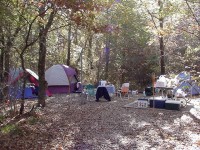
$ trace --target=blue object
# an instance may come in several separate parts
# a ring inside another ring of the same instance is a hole
[[[26,87],[24,93],[24,97],[25,99],[34,98],[34,96],[33,96],[31,87]],[[19,90],[17,93],[16,98],[18,99],[22,98],[21,94],[22,96],[22,90]]]
[[[156,108],[160,108],[164,109],[165,107],[165,101],[167,100],[163,99],[150,99],[150,107],[153,108],[153,107]]]
[[[115,87],[113,86],[106,86],[106,88],[109,94],[110,93],[115,93]]]
[[[25,98],[33,98],[32,91],[31,87],[27,87],[26,89],[25,87],[25,94],[24,92]]]

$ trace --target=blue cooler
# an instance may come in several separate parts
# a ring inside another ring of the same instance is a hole
[[[149,99],[150,103],[150,107],[153,108],[154,107],[155,108],[159,108],[164,109],[165,108],[165,104],[166,98],[158,97],[153,97],[155,98],[152,97]]]

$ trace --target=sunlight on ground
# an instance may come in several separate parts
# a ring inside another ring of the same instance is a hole
[[[144,127],[148,125],[152,125],[150,123],[143,121],[139,122],[138,123],[138,127],[140,128]]]
[[[130,122],[130,126],[135,126],[133,125],[137,124],[135,118],[133,118]]]
[[[131,143],[132,139],[118,134],[118,135],[115,136],[118,140],[120,144],[125,146]]]

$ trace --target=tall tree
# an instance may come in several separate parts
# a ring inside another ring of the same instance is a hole
[[[165,73],[165,58],[164,43],[164,37],[162,33],[163,32],[161,32],[159,37],[160,47],[160,61],[161,71],[161,75],[164,75]],[[162,0],[158,0],[159,12],[159,24],[160,30],[163,31],[164,18],[163,13],[163,2]]]
[[[47,23],[41,22],[39,24],[39,54],[38,69],[39,81],[39,85],[38,102],[38,106],[45,107],[45,103],[46,93],[47,84],[45,80],[45,69],[46,55],[47,47],[46,47],[47,42],[47,38],[48,32],[53,22],[54,17],[56,13],[56,8],[54,4],[55,3],[48,1],[50,2],[46,2],[40,3],[39,8],[39,13],[42,20],[47,20]],[[49,12],[50,14],[47,13]]]
[[[1,73],[1,78],[5,81],[3,82],[8,82],[10,66],[10,61],[11,51],[14,45],[16,39],[19,33],[22,28],[22,22],[21,24],[22,18],[23,17],[19,14],[23,13],[24,10],[22,8],[21,10],[18,2],[10,0],[8,1],[1,1],[1,8],[2,6],[1,17],[3,18],[0,24],[1,36],[1,46],[2,44],[1,51],[1,63],[0,67],[2,72]],[[7,85],[5,88],[4,95],[8,97],[8,94],[9,90]],[[12,10],[12,11],[8,11],[10,10]]]

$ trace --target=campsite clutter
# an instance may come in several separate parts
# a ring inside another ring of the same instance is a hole
[[[160,108],[176,110],[180,110],[181,106],[186,106],[190,100],[190,96],[196,95],[200,95],[200,89],[198,85],[193,81],[191,79],[190,75],[186,72],[182,72],[173,78],[168,78],[164,75],[159,76],[157,80],[153,82],[153,87],[146,87],[142,97],[138,98],[134,103],[134,107],[141,108],[145,108],[149,107],[154,108]],[[112,96],[119,96],[121,99],[130,98],[130,94],[132,96],[139,94],[137,90],[131,91],[129,88],[129,83],[123,83],[120,90],[116,90],[114,85],[105,80],[100,80],[98,86],[91,89],[87,87],[90,85],[82,85],[82,83],[78,81],[76,70],[73,68],[65,65],[59,64],[52,66],[46,70],[45,75],[45,79],[47,83],[48,89],[46,93],[49,97],[52,94],[59,94],[63,93],[67,94],[74,93],[84,93],[88,96],[96,97],[96,100],[99,101],[99,98],[103,97],[110,102]],[[18,69],[14,69],[10,71],[10,75],[9,79],[10,85],[10,95],[15,95],[15,97],[20,98],[22,94],[22,78],[25,72],[19,68]],[[25,98],[33,98],[37,97],[38,93],[39,86],[38,81],[38,75],[30,69],[26,69],[26,79]],[[123,93],[123,87],[126,87],[127,92]],[[159,94],[161,91],[161,97]]]
[[[152,108],[159,108],[173,110],[180,110],[181,106],[185,106],[190,102],[190,98],[195,95],[199,95],[200,93],[200,87],[195,82],[191,80],[191,76],[186,72],[182,72],[173,78],[168,78],[164,75],[161,75],[153,85],[155,85],[153,87],[149,87],[145,88],[145,97],[139,98],[135,103],[135,107],[140,108],[146,108],[149,106]],[[161,96],[157,96],[159,92],[161,92]]]

